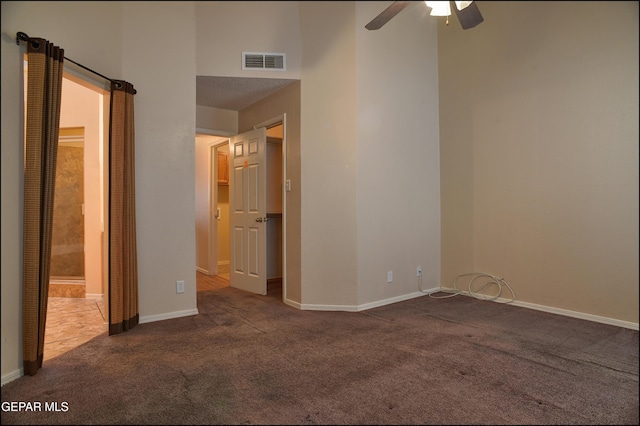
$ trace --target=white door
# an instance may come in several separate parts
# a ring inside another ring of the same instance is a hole
[[[267,295],[266,276],[266,207],[265,203],[266,183],[266,128],[262,127],[233,137],[230,140],[230,223],[230,286],[262,295]]]

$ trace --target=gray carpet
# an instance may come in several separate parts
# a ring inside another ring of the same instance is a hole
[[[34,377],[22,377],[2,387],[2,424],[549,424],[639,424],[637,331],[462,296],[436,300],[426,296],[358,313],[301,311],[285,305],[275,296],[258,296],[230,288],[197,293],[200,315],[146,324],[114,337],[103,335],[46,363]],[[6,411],[5,402],[42,402],[42,411]],[[45,411],[45,403],[57,403],[60,411]]]

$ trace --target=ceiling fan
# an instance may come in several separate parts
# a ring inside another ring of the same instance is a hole
[[[432,9],[431,16],[446,16],[448,26],[448,17],[451,13],[453,9],[463,29],[470,29],[480,24],[484,20],[476,4],[472,1],[425,1],[426,5]],[[376,30],[380,28],[410,4],[412,1],[395,1],[364,27],[369,30]]]

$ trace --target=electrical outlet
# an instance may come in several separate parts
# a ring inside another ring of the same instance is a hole
[[[392,283],[393,279],[393,273],[392,271],[388,271],[387,281],[388,283]]]
[[[176,293],[181,294],[179,293],[184,293],[185,289],[185,282],[182,280],[178,280],[180,281],[176,281]]]
[[[417,266],[416,272],[416,276],[419,277],[422,275],[422,271],[421,266]]]

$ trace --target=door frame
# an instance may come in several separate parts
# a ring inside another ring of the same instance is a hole
[[[99,125],[98,150],[100,173],[100,231],[101,239],[99,243],[101,251],[100,267],[100,275],[103,305],[105,314],[104,331],[108,331],[109,327],[110,298],[109,255],[109,235],[110,201],[109,197],[110,191],[110,146],[109,142],[110,134],[110,114],[111,92],[110,82],[93,74],[70,62],[64,61],[63,78],[68,80],[100,95],[102,102],[99,108]],[[86,283],[87,267],[85,258],[85,281]],[[83,138],[86,140],[86,133]]]
[[[208,181],[209,186],[208,190],[209,200],[209,215],[208,213],[209,223],[208,249],[209,255],[208,262],[209,266],[208,270],[210,275],[214,275],[218,274],[218,242],[219,238],[218,231],[218,222],[216,213],[218,206],[218,193],[217,188],[218,166],[217,155],[218,157],[218,149],[225,145],[229,145],[230,138],[221,136],[224,140],[213,141],[208,143],[209,149],[209,161],[210,165],[209,169],[210,173]]]
[[[287,156],[286,117],[286,113],[283,113],[272,118],[259,123],[253,126],[253,129],[264,127],[268,129],[282,124],[282,142],[281,146],[282,152],[282,183],[281,187],[282,195],[282,218],[281,222],[282,226],[281,234],[282,248],[282,300],[284,303],[287,299],[286,290],[287,275],[286,260],[287,259],[286,252],[287,242],[286,237],[287,221],[286,208],[287,180]]]
[[[282,243],[282,301],[286,303],[287,297],[287,241],[286,237],[287,233],[287,215],[286,208],[287,182],[289,181],[287,177],[287,136],[286,113],[282,113],[262,122],[255,124],[252,129],[263,127],[270,128],[281,124],[283,128],[282,147]],[[217,224],[214,232],[214,226],[209,225],[209,262],[211,271],[212,255],[215,249],[216,256],[215,259],[215,270],[214,274],[217,273]],[[221,137],[220,138],[229,138],[240,133],[213,129],[202,128],[198,127],[196,130],[196,134]],[[212,190],[211,185],[213,177],[217,175],[217,161],[215,161],[215,175],[213,166],[209,168],[211,174],[209,178],[209,195]],[[209,219],[214,216],[212,208],[211,194],[209,202],[210,204]],[[210,148],[209,162],[211,161],[213,149]],[[234,195],[230,192],[229,196],[230,198]],[[213,243],[216,247],[210,248]],[[212,143],[214,146],[218,143]],[[217,202],[215,206],[217,209]]]

